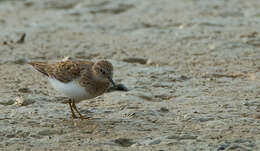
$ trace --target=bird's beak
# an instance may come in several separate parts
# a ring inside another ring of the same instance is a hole
[[[116,85],[112,78],[110,77],[108,77],[109,81],[111,82],[114,87],[116,87]]]

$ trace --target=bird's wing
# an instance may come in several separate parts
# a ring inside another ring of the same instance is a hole
[[[62,82],[66,83],[71,81],[79,77],[80,77],[80,72],[86,68],[90,68],[92,67],[94,63],[89,61],[63,61],[55,64],[49,64],[41,62],[34,62],[28,63],[31,65],[37,70],[47,76],[50,77],[54,78]]]

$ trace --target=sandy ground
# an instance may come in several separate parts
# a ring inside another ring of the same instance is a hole
[[[0,150],[94,150],[98,151],[115,150],[154,150],[158,151],[181,150],[260,150],[260,5],[259,0],[162,0],[16,0],[1,0],[0,5],[0,100]],[[48,83],[46,78],[28,66],[26,61],[45,61],[54,62],[67,56],[78,59],[89,59],[94,61],[104,58],[110,60],[115,68],[115,80],[127,86],[130,91],[126,92],[111,92],[97,98],[79,103],[78,106],[83,113],[94,118],[90,120],[72,120],[68,104],[61,103],[63,95],[53,90]],[[24,41],[20,39],[24,32],[26,35]]]

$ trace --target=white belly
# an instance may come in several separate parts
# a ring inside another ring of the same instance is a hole
[[[90,98],[89,97],[88,93],[86,92],[84,88],[80,86],[78,82],[75,80],[67,83],[63,83],[53,78],[48,78],[48,79],[50,83],[53,87],[55,89],[60,92],[64,94],[68,97],[70,97],[70,98],[75,100],[76,101],[80,101],[86,99]]]

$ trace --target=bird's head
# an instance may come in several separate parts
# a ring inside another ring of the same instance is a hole
[[[93,69],[96,77],[97,79],[98,80],[103,81],[107,81],[111,82],[114,87],[116,86],[113,80],[113,67],[111,63],[108,61],[103,60],[99,61],[93,65]]]

